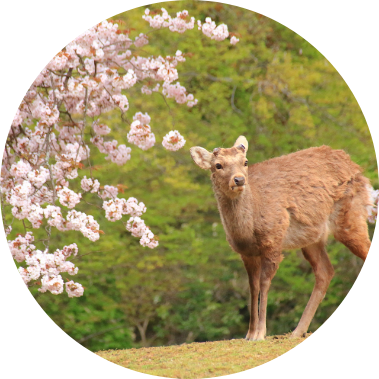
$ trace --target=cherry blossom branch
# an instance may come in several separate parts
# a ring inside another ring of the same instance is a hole
[[[131,149],[106,136],[112,131],[107,125],[100,123],[100,115],[119,108],[122,121],[131,125],[127,137],[128,143],[146,151],[156,144],[155,136],[150,126],[150,116],[141,112],[132,115],[133,121],[129,122],[127,116],[130,101],[136,94],[131,90],[138,82],[141,94],[148,95],[156,91],[163,97],[175,126],[173,114],[167,99],[172,97],[177,104],[185,104],[189,107],[195,106],[197,101],[179,82],[178,63],[186,60],[185,56],[179,49],[174,56],[143,57],[138,54],[145,51],[140,48],[150,42],[146,34],[141,33],[133,40],[129,38],[129,33],[120,31],[117,24],[104,21],[84,33],[69,44],[51,60],[38,76],[28,90],[14,118],[7,140],[2,168],[1,207],[11,206],[12,217],[22,221],[24,234],[18,234],[7,242],[16,261],[25,263],[26,267],[20,267],[19,271],[26,285],[40,285],[39,292],[63,293],[64,287],[69,297],[82,296],[84,289],[80,284],[68,280],[65,284],[61,274],[66,272],[74,276],[79,269],[66,258],[78,256],[78,249],[75,243],[54,252],[49,251],[53,227],[60,231],[77,231],[94,243],[103,233],[94,217],[74,209],[82,200],[89,206],[100,208],[86,196],[101,198],[106,219],[113,222],[129,217],[128,221],[122,221],[126,229],[145,247],[154,248],[158,246],[157,238],[141,217],[146,211],[145,204],[132,197],[125,199],[118,196],[118,188],[107,184],[101,187],[99,181],[93,177],[89,146],[85,140],[88,118],[92,119],[90,142],[109,160],[119,165],[125,164],[131,157]],[[187,11],[180,12],[172,19],[163,8],[162,15],[151,17],[146,9],[144,18],[155,29],[167,28],[172,32],[183,32],[194,27],[195,19],[189,17]],[[198,20],[198,29],[211,39],[221,41],[230,35],[225,24],[217,25],[208,17],[203,25]],[[163,137],[162,147],[173,152],[183,147],[186,141],[177,130],[171,130]],[[70,182],[78,177],[78,169],[82,168],[84,159],[88,162],[90,178],[82,177],[80,184],[84,195],[69,188]],[[34,238],[32,230],[43,227],[48,236],[35,242],[45,248],[41,250],[33,244]],[[10,225],[6,227],[6,234],[13,233]],[[83,118],[76,122],[73,116],[78,114]]]

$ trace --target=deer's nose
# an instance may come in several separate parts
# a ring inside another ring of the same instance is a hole
[[[243,177],[236,177],[235,176],[234,181],[237,186],[243,186],[245,183],[245,178]]]

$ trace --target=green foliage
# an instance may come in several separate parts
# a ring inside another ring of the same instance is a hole
[[[80,269],[74,280],[85,285],[84,297],[69,300],[65,295],[39,294],[35,288],[30,288],[37,301],[54,321],[74,339],[93,351],[222,339],[241,338],[246,333],[249,317],[247,303],[249,293],[246,274],[239,256],[232,251],[226,241],[207,173],[196,168],[188,152],[189,147],[197,145],[210,149],[220,146],[230,147],[239,135],[246,135],[250,145],[248,159],[252,163],[313,146],[325,144],[346,150],[377,187],[377,166],[373,145],[365,120],[353,95],[344,81],[328,61],[314,48],[297,34],[268,18],[241,8],[210,2],[183,1],[156,4],[149,9],[165,8],[172,14],[185,8],[198,20],[210,16],[218,22],[225,22],[241,41],[235,46],[210,40],[195,29],[182,35],[163,30],[155,30],[149,34],[150,43],[139,54],[173,55],[177,49],[193,55],[179,66],[180,82],[200,101],[194,109],[178,105],[168,98],[168,106],[159,94],[142,95],[137,87],[126,93],[130,101],[129,120],[136,111],[148,112],[152,119],[151,126],[158,142],[154,148],[144,152],[132,145],[132,159],[122,168],[108,161],[93,148],[91,156],[94,177],[101,183],[126,186],[124,197],[133,196],[146,204],[148,210],[144,216],[146,223],[159,238],[159,247],[153,250],[141,247],[120,222],[112,223],[106,220],[99,200],[92,194],[87,195],[77,208],[93,215],[105,233],[98,242],[93,243],[82,237],[79,232],[55,233],[51,249],[75,242],[79,245],[79,256],[74,261]],[[298,251],[285,252],[285,258],[273,281],[268,304],[268,334],[286,333],[295,328],[312,290],[314,278],[309,265]],[[313,332],[333,313],[351,288],[360,270],[361,264],[342,244],[331,241],[328,249],[336,274],[311,326]],[[124,22],[123,28],[135,28],[131,35],[149,30],[147,23],[141,19],[144,7],[113,17]],[[128,145],[126,137],[129,127],[116,113],[105,115],[101,120],[112,128],[111,137]],[[159,142],[170,129],[177,129],[187,140],[185,148],[173,153],[166,151]],[[79,174],[90,176],[89,167],[85,167]],[[44,231],[42,227],[36,238],[43,238]]]

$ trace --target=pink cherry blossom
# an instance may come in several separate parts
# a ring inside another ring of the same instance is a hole
[[[8,225],[10,226],[6,226],[5,228],[5,232],[7,236],[8,235],[10,234],[12,230],[12,226]]]
[[[111,130],[108,126],[104,124],[99,124],[96,120],[92,125],[92,127],[94,131],[97,135],[105,135],[109,134]]]
[[[139,217],[131,217],[127,222],[126,229],[135,237],[142,237],[147,227],[146,226],[144,220],[143,220]]]
[[[22,178],[26,178],[28,173],[30,172],[32,168],[31,167],[29,163],[21,159],[21,160],[11,166],[10,170],[10,174],[15,178],[17,179]]]
[[[105,209],[105,217],[110,221],[116,221],[121,219],[122,218],[122,214],[123,204],[125,201],[125,199],[121,199],[117,198],[108,201],[104,201],[103,206],[104,211]]]
[[[103,208],[106,212],[105,217],[110,221],[116,221],[121,219],[122,215],[141,216],[146,210],[146,206],[143,202],[138,203],[137,198],[132,197],[127,200],[118,198],[112,199],[108,201],[104,201]]]
[[[175,101],[180,104],[184,104],[186,103],[188,104],[186,105],[191,107],[197,104],[197,99],[195,100],[192,94],[187,95],[186,88],[182,86],[181,86],[179,82],[178,82],[173,85],[168,83],[164,83],[163,86],[162,94],[166,96],[168,98],[175,98]]]
[[[158,246],[158,240],[157,242],[154,238],[154,234],[147,228],[146,228],[142,235],[140,240],[140,244],[143,246],[148,247],[152,249]]]
[[[51,226],[55,227],[59,230],[66,230],[65,225],[65,221],[62,216],[61,210],[58,206],[54,206],[48,205],[44,210],[44,216],[47,220],[47,223]]]
[[[57,295],[63,292],[64,285],[62,277],[60,275],[54,276],[44,275],[41,280],[42,284],[42,286],[39,290],[40,292],[44,292],[49,291],[53,294]]]
[[[237,44],[239,41],[239,39],[234,36],[232,36],[230,40],[230,43],[233,45]]]
[[[107,185],[106,186],[105,184],[104,189],[99,196],[104,200],[104,199],[109,198],[116,198],[118,194],[118,188],[113,186]]]
[[[136,47],[142,47],[149,43],[148,39],[146,35],[142,33],[140,33],[140,35],[135,39],[134,43]]]
[[[183,33],[189,29],[193,29],[195,21],[194,17],[189,18],[188,11],[184,10],[182,12],[178,12],[176,17],[172,18],[168,14],[166,10],[163,8],[161,8],[162,14],[151,17],[148,9],[145,10],[145,15],[142,16],[142,18],[149,22],[150,26],[154,28],[160,28],[165,27],[169,28],[173,32]]]
[[[91,178],[87,179],[85,175],[84,177],[81,181],[81,188],[86,192],[97,193],[100,187],[100,184],[98,180],[97,179],[93,180]]]
[[[137,216],[141,216],[142,214],[146,212],[146,207],[144,203],[143,202],[139,202],[139,204],[137,199],[133,197],[130,197],[125,203],[123,209],[123,214],[127,214],[133,216],[133,217]]]
[[[99,225],[96,221],[92,215],[87,215],[84,213],[73,210],[68,212],[67,217],[67,221],[69,221],[72,230],[76,230],[80,231],[83,235],[91,241],[96,242],[99,238]]]
[[[125,95],[113,95],[112,98],[113,102],[119,107],[122,112],[126,112],[129,108],[129,104],[128,100]]]
[[[202,31],[206,36],[217,41],[221,41],[225,39],[229,36],[229,33],[227,25],[223,24],[216,26],[216,24],[210,17],[206,17],[204,25],[203,23],[202,25],[200,21],[198,21],[198,29]]]
[[[79,297],[83,295],[84,291],[84,289],[81,284],[77,283],[74,283],[72,280],[65,283],[67,294],[68,292],[68,297]]]
[[[25,236],[19,235],[16,239],[12,241],[8,241],[8,245],[10,249],[11,253],[13,257],[17,262],[21,262],[25,260],[25,257],[31,255],[35,249],[35,246],[31,243],[35,240],[31,232],[27,232]]]
[[[71,190],[66,187],[63,187],[62,189],[58,191],[57,195],[61,204],[68,207],[69,208],[73,208],[79,203],[81,198],[81,194],[80,193],[78,194]]]
[[[124,146],[126,145],[121,145],[117,146],[118,144],[117,140],[109,141],[104,141],[102,137],[98,136],[92,138],[91,141],[94,145],[98,147],[99,151],[103,153],[108,153],[108,156],[104,159],[109,160],[119,165],[123,164],[131,158],[131,148]]]
[[[163,138],[162,145],[168,150],[174,151],[178,150],[183,147],[186,141],[185,140],[176,129],[175,131],[171,131],[166,135]]]
[[[44,215],[44,211],[43,210],[39,205],[33,204],[30,206],[30,210],[28,214],[27,218],[32,224],[33,228],[38,228],[41,226]]]
[[[43,251],[35,249],[34,245],[29,244],[33,241],[33,235],[29,232],[24,236],[26,237],[19,236],[13,241],[8,241],[12,251],[19,250],[13,254],[18,255],[18,262],[26,261],[27,267],[20,267],[19,272],[26,285],[31,281],[41,279],[41,286],[39,289],[40,292],[44,292],[49,291],[54,294],[60,294],[63,290],[63,281],[60,273],[67,273],[70,275],[77,275],[78,269],[73,263],[66,260],[73,252],[75,256],[77,252],[76,244],[65,246],[62,251],[56,250],[53,254],[49,253],[47,249]],[[21,250],[24,253],[20,254]]]
[[[128,142],[133,144],[143,150],[146,150],[154,146],[155,142],[155,137],[151,130],[150,125],[147,124],[150,122],[150,118],[146,113],[145,117],[140,111],[138,115],[137,113],[133,118],[135,121],[132,122],[130,130],[127,135]]]

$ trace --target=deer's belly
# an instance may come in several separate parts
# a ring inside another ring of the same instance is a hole
[[[314,243],[321,241],[321,240],[326,241],[328,236],[330,233],[329,221],[324,222],[326,223],[310,226],[295,222],[291,219],[291,223],[287,231],[285,237],[283,241],[283,249],[292,249],[305,247]]]

